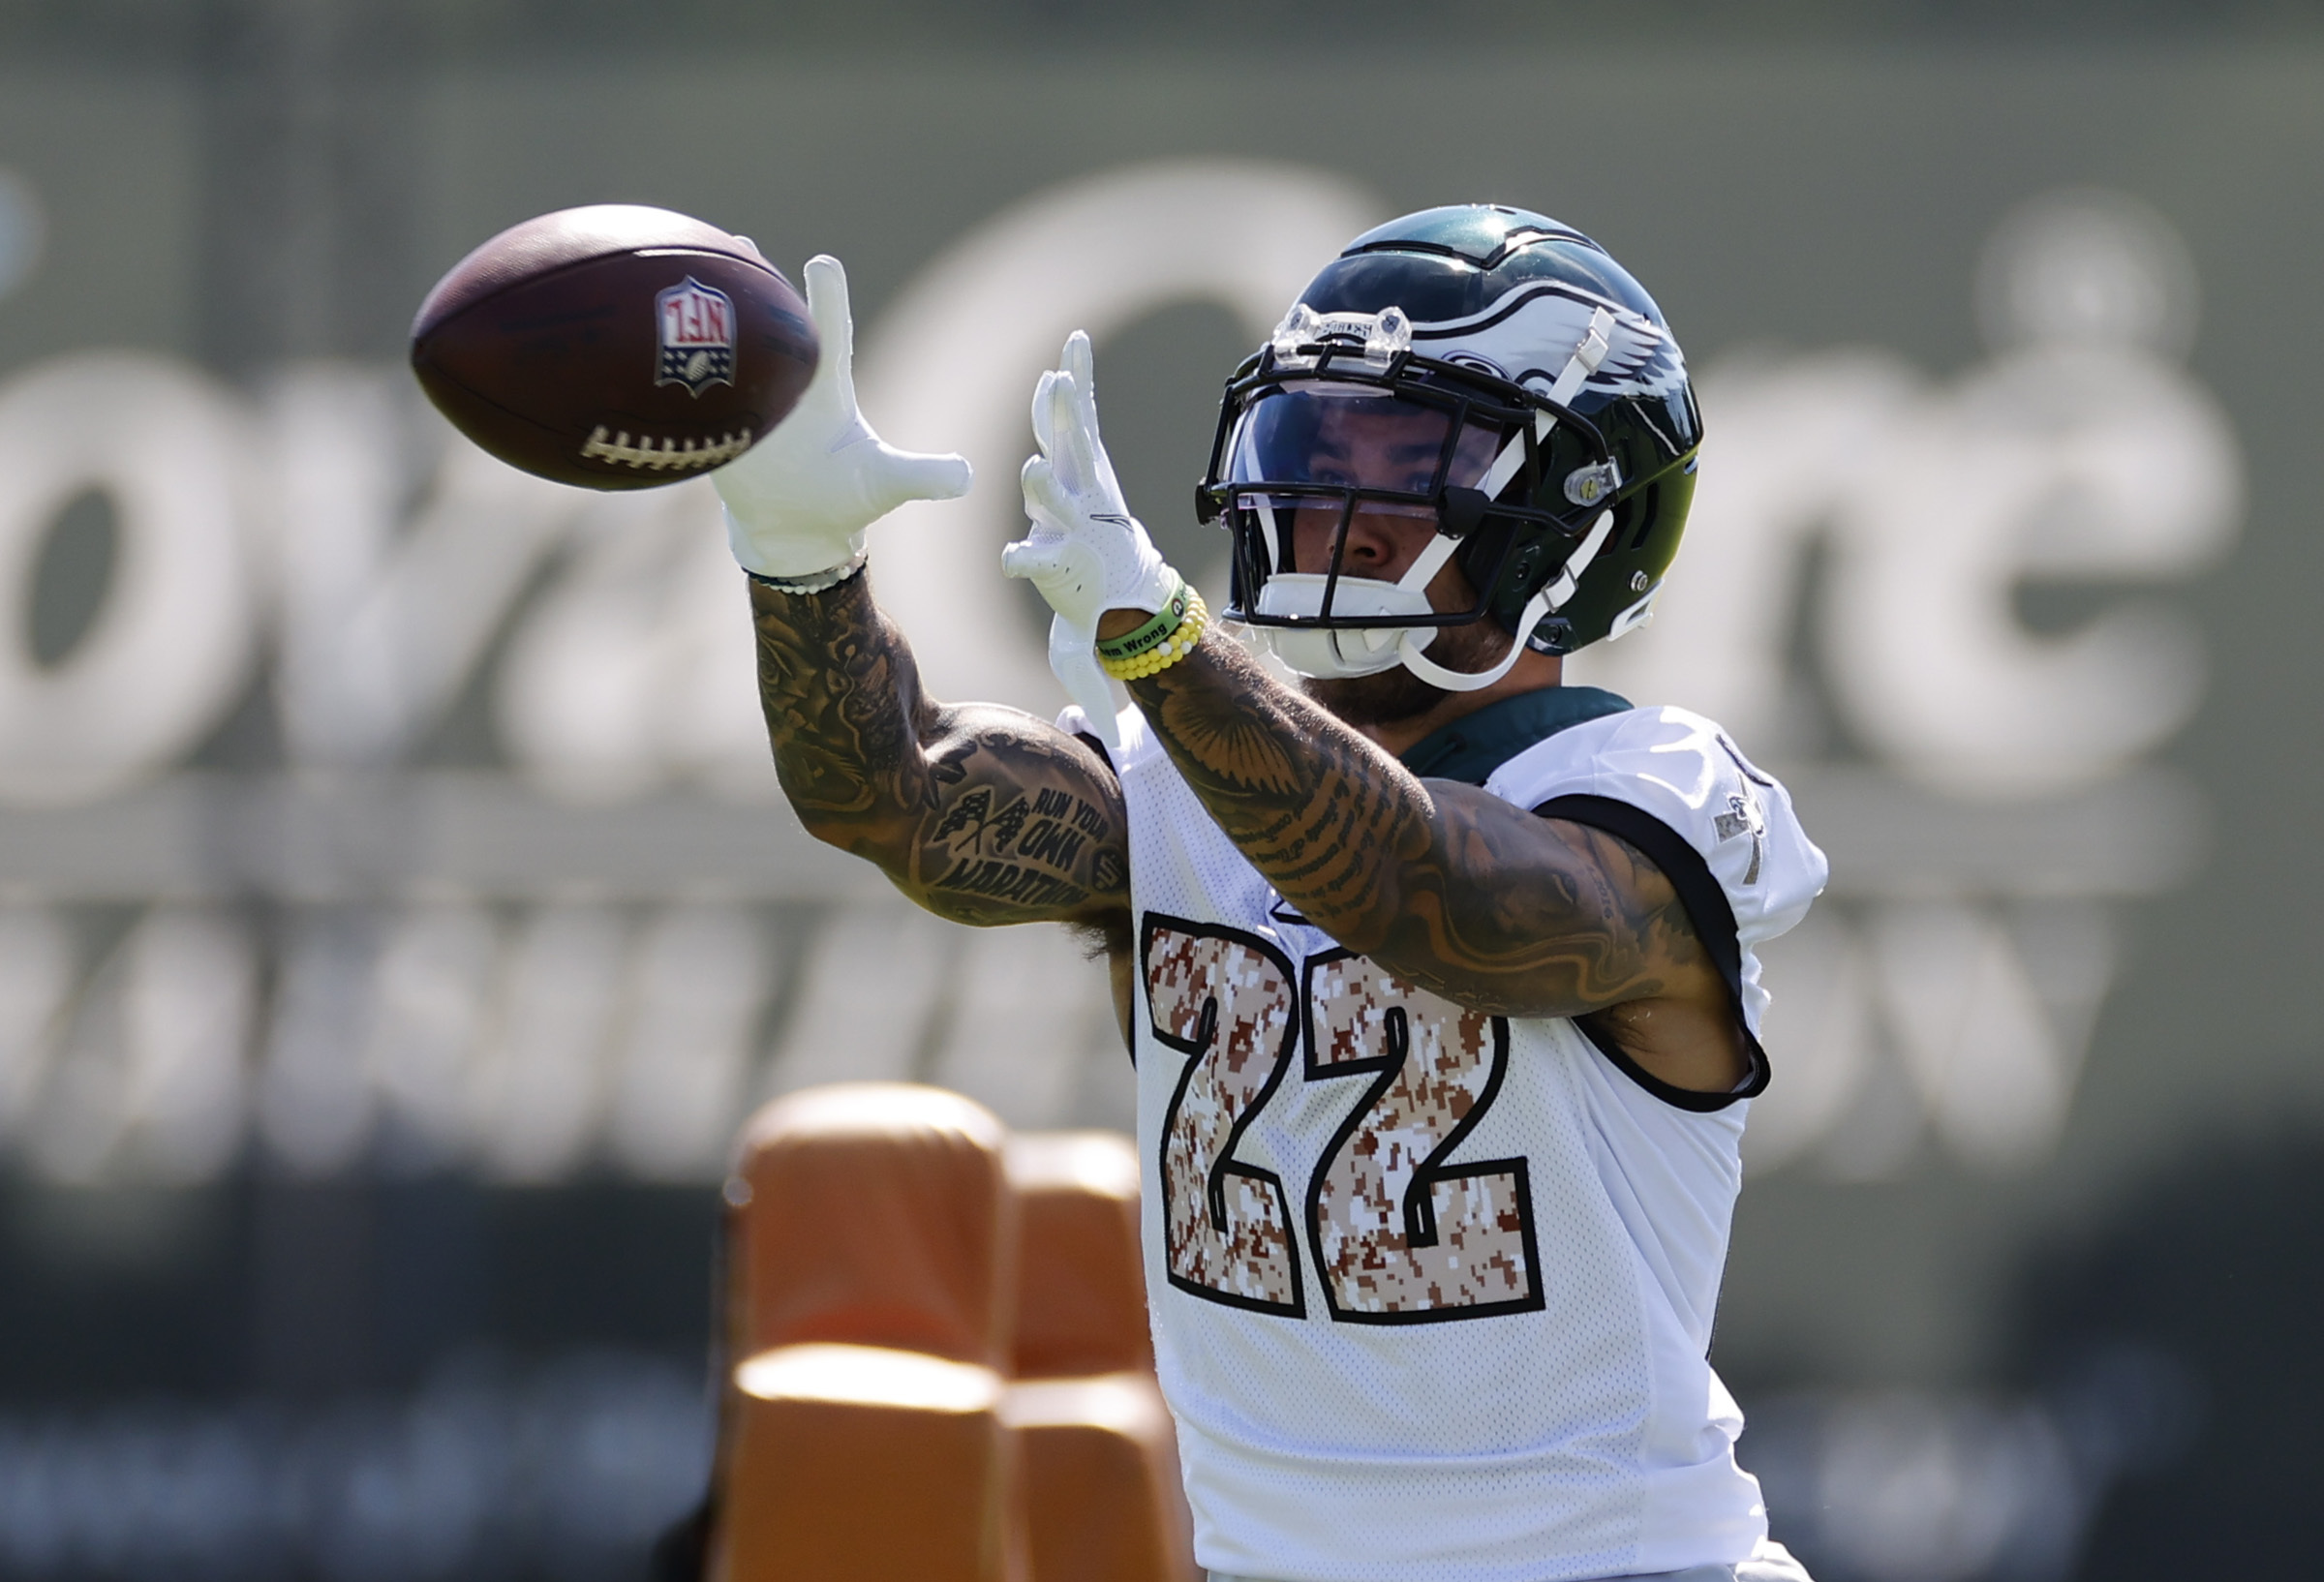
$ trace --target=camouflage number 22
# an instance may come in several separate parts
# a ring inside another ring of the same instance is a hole
[[[1371,1079],[1316,1167],[1303,1199],[1307,1237],[1329,1311],[1336,1322],[1388,1324],[1444,1322],[1540,1308],[1543,1300],[1526,1163],[1522,1158],[1447,1165],[1446,1158],[1475,1128],[1501,1090],[1509,1056],[1508,1023],[1403,984],[1362,958],[1336,949],[1310,958],[1298,970],[1272,942],[1236,929],[1148,915],[1142,953],[1147,1007],[1156,1041],[1189,1056],[1164,1118],[1160,1166],[1167,1273],[1172,1286],[1212,1301],[1298,1318],[1306,1314],[1289,1197],[1279,1175],[1235,1158],[1238,1141],[1281,1086],[1295,1051],[1304,1043],[1303,1082]]]

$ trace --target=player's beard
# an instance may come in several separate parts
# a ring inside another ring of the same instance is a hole
[[[1360,728],[1395,724],[1426,714],[1452,693],[1423,680],[1399,663],[1385,671],[1359,678],[1301,678],[1300,686],[1303,693],[1351,726]],[[1480,672],[1490,669],[1507,653],[1510,635],[1488,617],[1461,625],[1444,627],[1425,651],[1431,659],[1455,671]]]

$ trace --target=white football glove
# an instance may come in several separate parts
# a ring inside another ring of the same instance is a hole
[[[1002,564],[1006,574],[1030,580],[1054,608],[1048,654],[1052,669],[1102,739],[1116,751],[1119,746],[1110,684],[1094,654],[1097,621],[1108,609],[1160,610],[1178,585],[1141,524],[1131,517],[1099,433],[1094,397],[1091,346],[1086,334],[1078,330],[1066,341],[1059,369],[1042,374],[1032,402],[1032,425],[1039,452],[1024,466],[1022,483],[1031,532],[1003,550]]]
[[[711,473],[724,504],[730,543],[736,559],[747,570],[777,578],[804,578],[843,565],[862,550],[867,526],[908,501],[952,499],[966,493],[973,474],[964,457],[902,452],[882,441],[858,411],[852,377],[852,325],[845,274],[839,260],[827,255],[810,259],[803,270],[808,307],[820,342],[819,365],[795,409],[743,456]]]

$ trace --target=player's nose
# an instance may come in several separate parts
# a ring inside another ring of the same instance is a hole
[[[1366,512],[1357,511],[1349,523],[1343,563],[1347,569],[1375,577],[1398,559],[1398,545],[1385,525]]]
[[[1348,523],[1343,566],[1348,572],[1380,580],[1393,581],[1410,564],[1429,533],[1413,520],[1386,513],[1357,509]]]

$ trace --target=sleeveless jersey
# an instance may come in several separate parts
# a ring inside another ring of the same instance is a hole
[[[1727,977],[1751,1038],[1755,1077],[1732,1096],[1667,1089],[1566,1020],[1486,1017],[1402,983],[1300,919],[1221,833],[1132,709],[1120,716],[1139,989],[1133,996],[1145,1257],[1158,1372],[1176,1419],[1200,1564],[1213,1570],[1292,1582],[1563,1582],[1743,1562],[1766,1535],[1758,1488],[1732,1454],[1741,1414],[1706,1360],[1750,1097],[1765,1082],[1755,1035],[1766,1002],[1754,947],[1796,924],[1824,880],[1825,861],[1797,826],[1788,796],[1702,717],[1667,707],[1620,712],[1561,730],[1502,763],[1484,789],[1514,804],[1609,829],[1644,849],[1672,880]]]

